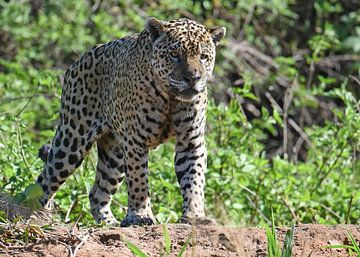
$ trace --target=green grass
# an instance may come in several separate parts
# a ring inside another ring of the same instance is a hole
[[[350,256],[359,257],[360,257],[360,247],[356,242],[353,236],[349,231],[348,233],[348,237],[351,243],[352,244],[346,245],[333,245],[325,246],[325,248],[340,249],[347,249]]]
[[[135,256],[140,257],[147,257],[149,256],[142,251],[135,245],[129,241],[125,241],[125,242],[127,246]]]
[[[165,256],[169,256],[171,253],[171,241],[169,231],[166,225],[167,224],[162,224],[162,228],[164,243]],[[127,240],[125,240],[125,242],[127,246],[135,256],[140,257],[148,257],[148,255],[142,251],[139,247]],[[176,256],[178,257],[182,257],[190,243],[192,239],[193,235],[193,232],[191,235],[185,242]],[[159,254],[159,256],[164,256],[162,250]]]
[[[162,224],[163,235],[164,239],[164,243],[166,256],[169,256],[170,255],[171,247],[171,243],[170,234],[168,229],[166,225],[167,224]]]
[[[290,229],[286,232],[282,250],[277,239],[277,235],[274,221],[274,217],[272,214],[271,227],[266,226],[267,245],[268,257],[291,257],[294,238],[294,234],[295,226],[293,225],[291,229]]]

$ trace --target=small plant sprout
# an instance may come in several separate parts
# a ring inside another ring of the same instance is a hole
[[[276,232],[273,213],[272,211],[272,223],[271,228],[267,227],[266,229],[266,233],[268,245],[268,257],[291,257],[293,244],[294,236],[294,231],[295,229],[294,224],[291,229],[286,232],[284,243],[282,250],[281,250],[278,242],[276,236]]]

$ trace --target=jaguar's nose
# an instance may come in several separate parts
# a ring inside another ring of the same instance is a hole
[[[185,81],[188,85],[192,87],[196,85],[196,83],[200,80],[201,76],[199,73],[188,73],[183,76],[183,81]]]

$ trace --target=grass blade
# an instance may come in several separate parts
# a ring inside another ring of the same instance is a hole
[[[280,257],[280,248],[278,244],[278,242],[276,236],[275,221],[272,207],[271,209],[272,223],[271,231],[272,229],[273,245],[273,253],[275,257]]]
[[[135,245],[129,241],[125,241],[125,242],[127,246],[135,256],[140,257],[147,257],[149,256],[142,251]]]
[[[186,249],[190,242],[191,238],[192,237],[189,237],[181,248],[179,254],[178,253],[177,257],[182,257],[182,256],[184,253]]]
[[[166,225],[167,224],[162,224],[163,233],[165,246],[166,256],[169,256],[170,254],[171,245],[171,241],[169,231]]]
[[[267,241],[268,247],[267,245],[268,251],[268,257],[280,257],[279,253],[279,249],[278,244],[276,238],[276,234],[273,234],[273,230],[272,229],[267,227],[266,230]]]
[[[353,246],[349,245],[327,245],[329,246],[324,246],[324,248],[335,249],[339,248],[340,249],[348,249],[355,250],[355,248]]]
[[[287,231],[285,238],[283,249],[281,255],[281,257],[291,257],[293,244],[294,232],[295,229],[294,224],[291,229]]]
[[[352,245],[328,245],[323,247],[326,248],[334,249],[338,248],[343,249],[348,249],[353,251],[356,252],[357,256],[360,256],[360,250],[359,245],[358,245],[350,232],[346,232],[348,233],[348,237],[351,242]]]
[[[360,256],[360,250],[359,245],[358,245],[350,232],[348,232],[348,236],[352,244],[354,249],[359,256]]]
[[[0,222],[6,223],[7,221],[7,216],[6,212],[2,211],[0,211]]]
[[[268,247],[267,245],[268,253],[268,257],[280,257],[280,250],[276,237],[276,233],[274,219],[273,212],[271,208],[271,217],[272,219],[271,224],[271,228],[267,227],[266,228],[266,232]]]
[[[268,257],[272,257],[273,256],[272,247],[273,244],[272,241],[271,231],[270,228],[266,227],[267,244],[267,247]]]

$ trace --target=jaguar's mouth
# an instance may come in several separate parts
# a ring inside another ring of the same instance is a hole
[[[170,85],[170,94],[174,96],[177,99],[181,101],[191,101],[195,99],[197,95],[198,95],[205,90],[199,91],[194,88],[190,87],[179,89]]]
[[[205,86],[202,86],[200,82],[198,82],[195,86],[191,86],[187,83],[183,81],[178,81],[173,79],[169,79],[169,90],[171,95],[172,95],[179,100],[184,101],[190,101],[194,99],[194,98],[205,90]]]
[[[196,90],[193,88],[188,88],[186,89],[181,91],[177,90],[174,92],[176,95],[180,95],[187,98],[191,98],[200,93],[200,92]]]

